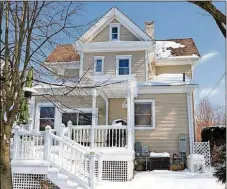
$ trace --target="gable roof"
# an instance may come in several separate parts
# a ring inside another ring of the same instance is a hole
[[[105,14],[100,18],[98,22],[97,22],[86,32],[77,40],[80,40],[85,42],[89,42],[110,23],[115,19],[116,19],[126,28],[138,38],[138,39],[146,41],[150,41],[152,40],[150,36],[138,26],[123,13],[118,9],[115,7],[113,7]]]
[[[80,61],[80,56],[75,50],[75,49],[72,44],[66,44],[62,45],[57,45],[57,46],[50,54],[45,60],[45,62],[65,62]]]
[[[166,58],[183,57],[187,56],[188,57],[200,57],[200,54],[192,38],[187,38],[183,39],[175,39],[161,40],[157,40],[156,43],[156,57],[157,59]]]

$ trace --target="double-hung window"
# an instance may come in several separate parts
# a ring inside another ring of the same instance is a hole
[[[109,38],[111,41],[115,41],[118,40],[116,41],[120,40],[120,24],[118,23],[113,23],[111,24],[110,25],[110,34]]]
[[[103,74],[104,68],[104,56],[95,56],[94,59],[94,74],[96,75]]]
[[[138,129],[149,129],[155,128],[155,101],[153,100],[135,100],[135,128]]]
[[[39,125],[39,129],[42,131],[46,129],[44,128],[48,125],[52,127],[52,129],[54,129],[55,115],[55,107],[53,106],[40,106],[40,110]]]
[[[119,75],[130,75],[131,73],[131,57],[130,55],[124,56],[118,55],[120,56],[116,56],[116,63],[117,65],[116,70],[116,74]]]

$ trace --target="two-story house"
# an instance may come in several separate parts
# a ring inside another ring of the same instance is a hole
[[[194,115],[193,92],[197,85],[190,83],[193,76],[193,67],[201,57],[192,38],[180,39],[156,40],[154,22],[146,22],[144,31],[124,14],[116,8],[112,8],[96,23],[86,32],[72,44],[58,45],[45,60],[44,65],[65,78],[71,78],[62,86],[39,85],[34,87],[41,95],[33,98],[32,108],[33,128],[37,131],[43,131],[45,126],[49,125],[58,132],[61,132],[61,123],[65,124],[74,142],[86,148],[103,153],[103,165],[102,178],[108,180],[120,180],[125,181],[133,178],[133,163],[135,156],[135,143],[139,143],[143,146],[148,146],[152,152],[166,152],[172,154],[186,151],[186,155],[192,153],[192,146],[194,139]],[[184,147],[179,147],[179,136],[187,142]],[[126,125],[111,124],[118,119],[124,120]],[[113,173],[110,178],[108,172],[121,169],[120,173]],[[52,94],[51,98],[43,97],[44,93]]]

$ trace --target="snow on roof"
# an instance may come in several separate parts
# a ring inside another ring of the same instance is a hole
[[[181,58],[196,57],[200,57],[200,55],[198,51],[192,38],[188,38],[184,39],[176,39],[162,40],[156,41],[156,59],[160,59]]]
[[[189,77],[185,76],[185,81],[183,81],[183,74],[161,74],[157,76],[154,76],[149,82],[141,83],[137,84],[140,86],[156,86],[165,85],[163,86],[170,85],[179,85],[192,84],[191,81],[191,79]]]

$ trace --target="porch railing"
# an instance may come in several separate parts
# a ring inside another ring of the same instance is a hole
[[[94,126],[94,129],[92,129],[92,126],[77,126],[68,124],[68,137],[72,139],[74,141],[82,145],[83,146],[91,147],[92,146],[91,142],[95,148],[104,148],[115,147],[122,148],[127,147],[127,127],[126,125],[118,126],[108,126],[104,125],[100,126]],[[92,140],[93,137],[91,137],[92,133],[92,130],[94,133],[94,140]]]
[[[51,127],[47,126],[45,131],[35,132],[20,130],[19,126],[16,126],[14,134],[12,157],[13,160],[46,160],[57,167],[75,176],[81,180],[81,182],[93,189],[95,180],[101,180],[102,174],[102,159],[101,155],[95,153],[71,144],[70,142],[64,139],[65,137],[58,136],[51,132]]]

